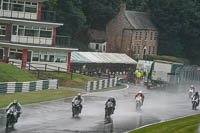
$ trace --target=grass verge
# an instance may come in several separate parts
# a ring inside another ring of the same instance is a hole
[[[61,86],[73,88],[78,88],[85,89],[86,85],[87,82],[90,81],[94,81],[99,79],[97,78],[91,77],[79,74],[77,74],[73,73],[72,80],[71,79],[71,75],[70,73],[66,73],[50,72],[43,72],[40,74],[42,74],[41,76],[45,78],[54,78],[59,79],[59,86]]]
[[[126,88],[126,85],[121,85],[119,86],[112,87],[110,88],[106,88],[101,90],[97,90],[94,92],[103,92],[112,90],[116,90]]]
[[[161,123],[149,126],[133,131],[129,132],[130,133],[197,133],[198,128],[200,120],[200,114],[196,115],[195,115],[179,119]]]
[[[22,104],[29,104],[41,102],[53,100],[58,99],[70,97],[75,95],[78,93],[75,91],[63,89],[57,89],[55,90],[46,90],[31,92],[23,93],[7,94],[0,94],[0,108],[5,107],[11,102],[15,99],[16,99]]]
[[[32,73],[25,70],[21,70],[21,69],[16,67],[9,64],[4,63],[0,63],[0,82],[21,82],[30,81],[34,81],[38,80]]]

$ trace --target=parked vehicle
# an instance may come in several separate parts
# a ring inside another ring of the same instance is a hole
[[[148,76],[146,84],[147,88],[163,88],[167,86],[171,83],[173,82],[173,83],[177,81],[178,82],[177,76],[176,78],[175,76],[176,70],[180,67],[181,67],[184,65],[180,63],[169,62],[167,61],[155,60],[152,65],[150,71],[149,75]]]

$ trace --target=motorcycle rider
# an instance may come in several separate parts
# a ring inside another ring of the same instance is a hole
[[[112,102],[113,104],[113,110],[112,114],[114,114],[115,107],[116,105],[116,101],[114,97],[112,96],[110,96],[108,100],[107,100],[105,104],[105,105],[107,109],[107,104],[108,102]]]
[[[194,92],[195,94],[195,89],[194,85],[191,85],[189,91],[189,93],[192,99]]]
[[[79,94],[73,98],[72,103],[72,107],[74,103],[77,99],[79,101],[80,107],[80,114],[82,110],[82,103],[84,99],[83,98],[81,95],[81,93],[77,93]]]
[[[197,107],[199,104],[199,93],[198,92],[194,92],[196,93],[194,94],[192,99],[195,100],[197,100]]]
[[[13,107],[17,110],[17,114],[16,123],[18,119],[19,118],[21,113],[22,113],[22,108],[20,103],[16,100],[15,100],[9,104],[6,109],[6,113],[11,107],[15,106]]]
[[[142,104],[143,106],[144,98],[144,93],[141,92],[143,91],[139,91],[135,96],[135,98],[139,96],[142,98]]]

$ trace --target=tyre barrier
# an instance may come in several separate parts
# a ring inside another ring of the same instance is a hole
[[[0,93],[10,93],[23,92],[27,92],[43,90],[50,89],[57,89],[58,87],[58,80],[56,79],[51,79],[47,80],[34,81],[26,82],[0,82]]]
[[[96,81],[88,81],[86,86],[86,90],[89,91],[102,90],[100,89],[110,88],[116,86],[118,82],[118,77],[114,78],[105,79]]]

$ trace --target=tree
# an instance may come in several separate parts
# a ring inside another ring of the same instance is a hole
[[[60,33],[64,33],[72,35],[74,35],[80,31],[81,31],[84,26],[85,22],[86,22],[86,18],[82,10],[81,5],[81,1],[79,0],[58,0],[57,3],[57,18],[59,22],[64,23],[64,27],[63,27],[60,29],[59,30]]]
[[[199,35],[200,37],[200,1],[198,0],[152,0],[149,2],[149,6],[152,12],[152,19],[153,21],[156,25],[159,30],[160,35],[159,36],[159,54],[171,55],[172,56],[185,57],[192,60],[194,64],[198,62],[194,62],[200,57],[200,48],[198,44],[199,44],[200,40]]]
[[[81,0],[82,2],[82,8],[85,15],[87,19],[87,24],[88,24],[90,28],[97,29],[105,29],[105,27],[109,20],[111,20],[119,11],[121,3],[121,0]]]

